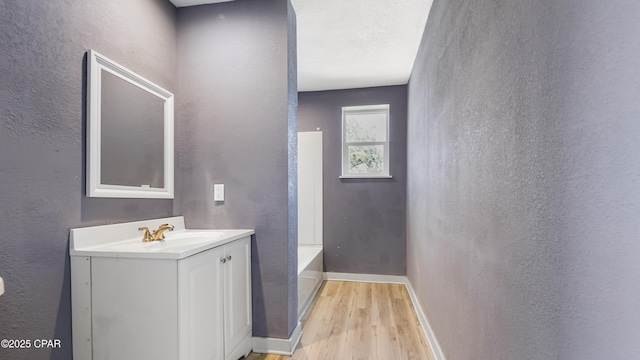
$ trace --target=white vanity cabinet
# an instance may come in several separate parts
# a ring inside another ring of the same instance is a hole
[[[178,262],[178,292],[179,336],[181,340],[179,346],[179,359],[235,360],[251,352],[251,334],[252,324],[251,301],[251,275],[250,242],[248,237],[185,259]]]
[[[225,360],[235,360],[242,356],[248,355],[252,348],[252,305],[251,282],[251,245],[250,238],[245,238],[225,246],[226,261],[223,266],[224,270],[224,342]]]
[[[226,291],[224,277],[224,264],[219,260],[225,257],[224,248],[216,248],[179,261],[178,266],[178,309],[179,317],[178,332],[180,337],[179,354],[179,359],[201,359],[224,360],[224,343],[223,324],[225,320],[224,313],[223,293]]]
[[[140,246],[139,241],[112,243],[99,240],[101,233],[78,229],[71,237],[71,263],[74,360],[237,360],[252,350],[251,267],[251,230],[220,230],[215,233],[218,239],[210,244],[200,241],[208,236],[207,231],[185,230],[181,222],[182,232],[175,231],[176,239],[162,243]],[[120,250],[130,248],[136,251],[125,252]],[[140,224],[135,223],[134,234]]]

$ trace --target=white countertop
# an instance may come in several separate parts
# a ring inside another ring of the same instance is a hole
[[[70,237],[70,256],[100,257],[139,258],[172,259],[181,259],[256,233],[253,229],[185,229],[183,216],[175,217],[116,224],[72,229]],[[137,228],[146,227],[152,230],[165,223],[173,225],[175,230],[165,232],[166,240],[161,240],[150,242],[142,242],[142,232]]]

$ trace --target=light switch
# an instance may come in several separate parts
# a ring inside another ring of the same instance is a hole
[[[3,279],[0,276],[0,295],[4,294],[5,290],[4,283]]]
[[[224,184],[214,184],[214,201],[224,201]]]

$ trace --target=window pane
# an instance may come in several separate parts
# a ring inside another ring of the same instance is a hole
[[[384,145],[368,145],[366,146],[348,146],[349,165],[348,168],[349,173],[360,173],[369,174],[384,173]]]
[[[363,142],[386,141],[386,126],[387,120],[386,113],[374,113],[372,114],[346,114],[345,120],[346,124],[346,142]]]

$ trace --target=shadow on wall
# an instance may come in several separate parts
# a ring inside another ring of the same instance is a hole
[[[263,283],[261,273],[262,272],[253,270],[260,264],[259,254],[257,246],[257,234],[252,235],[251,248],[251,265],[252,269],[251,273],[252,279],[252,312],[254,328],[255,329],[256,324],[268,324],[266,317],[266,309],[264,300]]]
[[[66,360],[72,352],[72,336],[70,332],[72,320],[71,315],[71,282],[69,248],[69,243],[67,243],[65,254],[63,279],[56,318],[53,336],[50,340],[63,339],[69,339],[65,344],[64,340],[61,344],[61,348],[53,348],[51,351],[50,360]]]

